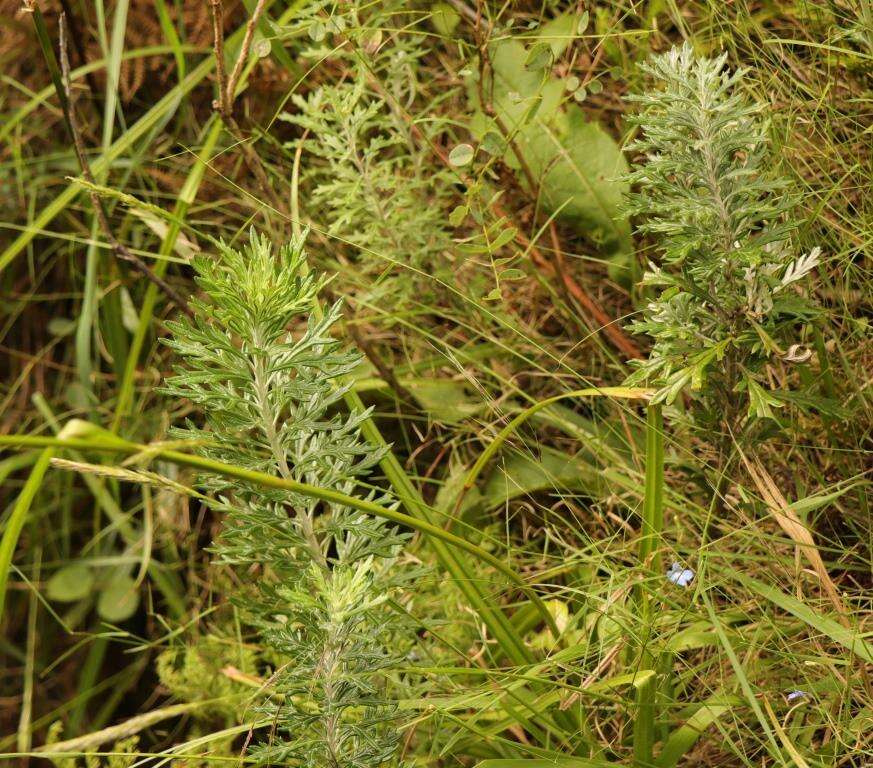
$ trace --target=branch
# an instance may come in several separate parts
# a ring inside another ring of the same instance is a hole
[[[233,114],[233,103],[236,89],[249,53],[256,25],[266,6],[266,0],[259,0],[254,12],[247,24],[241,49],[229,81],[227,75],[225,66],[223,6],[222,0],[209,0],[213,24],[213,51],[216,63],[218,98],[213,101],[213,108],[218,112],[228,131],[238,143],[243,153],[247,165],[254,174],[262,191],[269,196],[272,207],[287,217],[286,207],[273,188],[262,160],[243,134]]]
[[[62,13],[59,20],[59,51],[64,98],[60,100],[64,107],[66,120],[72,137],[75,153],[84,179],[93,185],[95,181],[88,162],[76,115],[70,83],[70,67],[67,46],[66,15]],[[162,278],[157,275],[137,256],[115,238],[102,200],[92,189],[89,193],[99,224],[116,255],[126,261],[167,295],[187,315],[194,317],[193,311],[189,308],[185,299]]]

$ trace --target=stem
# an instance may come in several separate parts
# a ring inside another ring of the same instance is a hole
[[[311,485],[288,478],[280,477],[175,450],[161,448],[159,444],[147,445],[126,441],[110,433],[94,428],[92,434],[99,434],[98,439],[58,438],[36,436],[0,435],[0,447],[29,448],[67,448],[119,454],[151,460],[158,458],[180,466],[185,466],[265,487],[280,489],[341,506],[345,506],[416,530],[439,543],[463,550],[492,566],[514,584],[533,602],[542,606],[542,602],[526,581],[499,558],[469,541],[425,520],[331,489]],[[554,627],[554,637],[561,633]],[[431,509],[421,502],[423,509]]]

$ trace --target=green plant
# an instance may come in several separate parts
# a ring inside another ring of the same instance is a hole
[[[390,758],[397,746],[396,712],[385,691],[384,673],[404,654],[399,619],[390,604],[403,574],[391,565],[405,537],[383,522],[350,509],[282,490],[270,490],[214,476],[204,479],[216,497],[214,507],[225,515],[224,529],[216,546],[217,561],[237,567],[244,582],[255,576],[257,588],[244,588],[236,598],[248,619],[283,662],[273,673],[259,708],[275,719],[281,738],[254,751],[264,761],[303,759],[311,766],[377,766]],[[346,391],[341,379],[359,363],[358,355],[342,351],[330,332],[341,311],[337,303],[316,320],[311,313],[325,280],[306,271],[302,238],[275,250],[268,238],[253,233],[249,245],[240,251],[222,243],[217,257],[196,259],[197,282],[209,299],[191,301],[197,318],[170,323],[173,337],[168,343],[182,361],[165,387],[169,395],[190,400],[207,415],[206,424],[177,430],[176,437],[198,441],[207,456],[243,467],[392,504],[384,493],[365,484],[365,477],[382,456],[359,437],[359,425],[369,412],[341,416],[332,410]]]
[[[328,60],[340,67],[341,77],[321,83],[304,95],[291,96],[295,110],[281,113],[280,118],[300,129],[300,136],[287,144],[288,149],[301,153],[299,182],[308,202],[305,214],[335,240],[330,249],[344,251],[363,273],[379,277],[374,293],[408,292],[412,284],[428,285],[405,271],[401,280],[385,280],[385,275],[397,277],[400,265],[430,272],[440,267],[438,255],[451,245],[446,222],[446,206],[454,178],[448,169],[431,167],[429,145],[445,127],[445,121],[428,113],[427,120],[418,119],[418,110],[432,114],[431,99],[418,77],[418,62],[424,51],[420,36],[408,33],[404,25],[414,25],[422,15],[397,3],[384,3],[360,10],[353,5],[343,12],[336,11],[327,22],[311,9],[296,25],[305,27],[313,44],[302,56],[317,61]],[[348,45],[328,45],[325,41],[329,32],[334,42]]]
[[[787,181],[774,172],[769,154],[766,119],[761,117],[762,106],[751,102],[742,92],[745,70],[726,71],[726,54],[715,58],[696,58],[688,43],[641,65],[644,72],[664,84],[661,89],[630,97],[643,108],[632,120],[643,133],[627,147],[643,158],[628,178],[639,190],[631,197],[630,211],[644,215],[638,231],[655,236],[662,254],[660,265],[651,264],[643,283],[662,290],[631,328],[654,338],[653,350],[627,383],[651,382],[660,387],[654,401],[672,403],[681,392],[691,389],[701,407],[701,417],[730,424],[742,415],[738,391],[743,393],[749,417],[773,417],[773,410],[791,399],[791,393],[769,385],[768,368],[804,362],[811,354],[800,345],[799,327],[817,312],[798,286],[819,265],[819,248],[798,256],[791,245],[791,236],[801,223],[793,216],[794,200]]]

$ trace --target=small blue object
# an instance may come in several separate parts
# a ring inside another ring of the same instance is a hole
[[[788,702],[790,703],[807,698],[808,694],[806,692],[799,690],[793,690],[788,693],[786,697]]]
[[[693,570],[689,568],[684,568],[681,564],[674,562],[671,566],[666,575],[670,582],[682,587],[688,587],[694,579],[695,574]]]

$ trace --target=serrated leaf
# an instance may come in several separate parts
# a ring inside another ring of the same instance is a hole
[[[779,408],[783,407],[784,403],[762,387],[750,377],[746,377],[749,397],[749,404],[748,413],[750,418],[775,418],[771,408],[774,407]]]
[[[54,573],[46,585],[46,594],[49,600],[57,602],[75,602],[88,596],[92,591],[94,584],[94,574],[88,566],[80,563],[75,563],[64,567]]]

